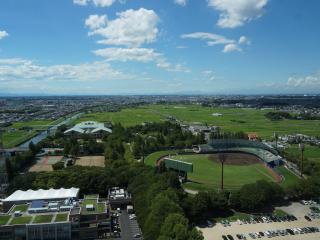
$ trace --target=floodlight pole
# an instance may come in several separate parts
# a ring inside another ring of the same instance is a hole
[[[301,151],[301,158],[300,167],[301,179],[303,176],[303,168],[304,154],[305,147],[303,143],[301,143],[300,142],[299,147]]]
[[[221,189],[223,192],[224,186],[224,163],[226,160],[226,156],[223,152],[222,154],[219,154],[219,158],[221,165],[221,171],[222,169],[221,176]]]

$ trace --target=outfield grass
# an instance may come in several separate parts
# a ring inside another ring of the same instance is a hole
[[[191,180],[183,185],[185,188],[193,190],[210,190],[220,188],[221,184],[221,166],[219,163],[209,160],[207,155],[203,154],[183,155],[176,155],[177,151],[173,150],[174,151],[161,151],[153,153],[146,157],[145,163],[151,166],[155,166],[155,161],[162,156],[170,154],[173,159],[193,163],[194,171],[193,173],[188,173],[188,179]],[[225,165],[224,170],[224,185],[227,190],[236,190],[245,184],[255,183],[258,180],[263,180],[275,182],[275,180],[268,170],[263,165],[256,163],[258,164],[244,165]],[[278,172],[284,176],[284,181],[280,185],[285,188],[296,183],[299,178],[284,167],[282,166],[277,168]]]
[[[285,188],[286,188],[292,185],[296,184],[299,179],[299,177],[298,177],[286,168],[283,166],[279,166],[281,167],[277,167],[276,170],[277,171],[282,175],[284,176],[284,181],[281,182],[281,186]]]
[[[55,220],[55,222],[63,222],[67,221],[68,217],[68,213],[60,213],[62,214],[57,214]]]
[[[198,105],[149,105],[136,108],[124,109],[119,112],[109,112],[84,114],[80,119],[75,120],[78,122],[89,120],[94,120],[103,122],[110,121],[114,123],[120,123],[126,126],[131,126],[143,123],[144,122],[158,122],[166,120],[170,115],[186,123],[206,123],[210,125],[219,126],[223,128],[223,130],[232,131],[257,132],[258,135],[264,138],[272,138],[274,132],[278,132],[280,134],[289,134],[300,133],[308,135],[320,135],[320,120],[290,120],[272,121],[266,118],[264,115],[272,110],[268,109],[264,110],[241,108],[218,108],[202,107]],[[219,113],[224,114],[221,116],[213,116],[214,113]]]
[[[155,166],[157,160],[163,156],[168,155],[176,155],[177,151],[178,150],[173,150],[171,151],[161,151],[155,152],[149,155],[145,158],[145,162],[146,164],[151,166]]]
[[[212,161],[208,159],[208,155],[180,155],[172,158],[178,160],[193,163],[194,168],[194,172],[188,174],[188,177],[192,182],[204,185],[212,189],[216,189],[220,187],[221,181],[221,166],[219,163]],[[258,163],[259,164],[243,165],[224,165],[224,184],[225,188],[231,190],[238,189],[245,184],[255,183],[258,180],[275,181],[273,177],[265,167]],[[191,188],[196,186],[197,185],[192,185]],[[190,187],[187,184],[186,187]]]
[[[155,161],[162,156],[168,154],[173,154],[172,157],[174,159],[183,161],[193,163],[194,169],[194,173],[188,173],[188,179],[191,181],[184,184],[184,187],[193,190],[210,190],[219,188],[221,183],[221,165],[216,162],[209,160],[208,157],[210,155],[200,155],[196,154],[192,155],[174,155],[176,151],[160,151],[149,155],[146,159],[146,164],[153,166],[155,165]],[[273,177],[266,168],[259,164],[253,164],[251,165],[225,165],[224,170],[224,184],[225,188],[230,190],[234,190],[238,189],[245,184],[253,183],[257,181],[262,179],[273,182],[275,181]]]
[[[32,218],[33,217],[27,216],[22,216],[20,217],[14,217],[10,224],[11,225],[23,224],[27,224],[30,223],[30,222]]]
[[[0,225],[5,225],[7,223],[11,216],[10,215],[6,215],[4,216],[0,216]]]
[[[39,215],[35,216],[33,223],[50,223],[53,217],[53,215]]]

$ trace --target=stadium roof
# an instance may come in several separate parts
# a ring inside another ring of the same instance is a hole
[[[82,134],[86,134],[95,133],[100,131],[112,133],[112,130],[108,128],[105,127],[104,123],[101,123],[93,121],[85,121],[87,122],[82,122],[78,124],[77,124],[72,128],[69,129],[64,132],[66,134],[73,132],[81,133]]]
[[[26,201],[26,202],[30,201],[41,200],[62,199],[73,198],[77,198],[80,190],[79,188],[73,188],[67,189],[62,188],[58,189],[53,189],[45,190],[41,189],[34,191],[36,190],[28,190],[26,191],[18,190],[2,201],[5,202],[9,202]]]

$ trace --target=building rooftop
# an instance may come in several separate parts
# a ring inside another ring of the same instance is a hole
[[[77,198],[80,190],[79,188],[73,188],[67,189],[62,188],[58,189],[53,189],[45,190],[41,189],[37,190],[28,190],[26,191],[18,190],[2,201],[5,202],[11,202],[24,201],[29,202],[27,201],[43,200],[58,199]]]
[[[112,133],[112,130],[109,128],[105,127],[104,123],[101,123],[93,121],[85,121],[87,122],[82,122],[78,124],[77,123],[74,127],[69,129],[64,132],[66,134],[74,132],[82,134],[87,134],[96,133],[101,131],[105,132]]]

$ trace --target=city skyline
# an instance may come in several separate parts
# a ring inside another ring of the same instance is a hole
[[[314,0],[306,2],[299,0],[290,1],[258,0],[169,0],[163,1],[149,0],[69,0],[56,2],[35,0],[24,2],[16,0],[5,0],[0,3],[0,95],[103,95],[126,94],[314,94],[320,93],[320,61],[317,57],[320,49],[319,43],[320,29],[316,27],[320,17],[317,13],[320,3]]]

